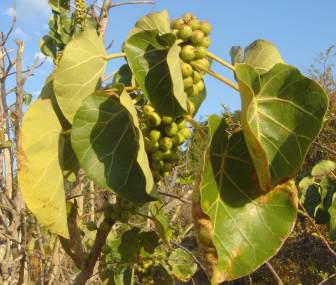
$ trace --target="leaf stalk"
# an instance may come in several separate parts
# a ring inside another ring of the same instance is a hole
[[[220,64],[227,68],[228,68],[234,72],[235,72],[235,67],[231,64],[227,62],[221,58],[208,51],[207,54],[207,56]]]
[[[107,61],[117,58],[121,58],[126,57],[126,53],[111,53],[113,54],[109,54],[104,57],[105,60]]]

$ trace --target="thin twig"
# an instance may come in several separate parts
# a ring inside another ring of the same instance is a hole
[[[315,141],[314,140],[313,144],[318,147],[330,153],[331,154],[336,156],[336,151],[333,150],[326,146]]]
[[[278,283],[278,285],[282,285],[284,284],[282,280],[276,271],[273,267],[269,262],[264,263],[266,264],[266,265],[274,276]]]
[[[336,252],[333,250],[329,244],[329,243],[325,238],[316,225],[314,221],[309,215],[305,208],[304,207],[300,201],[299,204],[299,205],[302,210],[303,211],[305,215],[311,223],[315,230],[318,234],[320,238],[326,246],[330,252],[331,253],[335,256],[336,256]]]
[[[165,196],[176,199],[184,203],[191,204],[192,204],[192,202],[176,195],[164,192],[158,191],[158,195],[159,194],[163,196]]]
[[[117,3],[114,3],[110,5],[110,8],[126,5],[139,4],[147,4],[154,5],[155,3],[155,1],[145,0],[141,0],[139,1],[129,1]]]
[[[326,283],[332,279],[336,277],[336,273],[333,274],[328,277],[328,278],[323,280],[319,283],[318,284],[318,285],[322,285]]]
[[[205,267],[193,253],[188,249],[180,244],[176,243],[177,242],[172,241],[172,244],[179,248],[180,248],[190,255],[193,259],[200,267],[204,272],[207,272]]]

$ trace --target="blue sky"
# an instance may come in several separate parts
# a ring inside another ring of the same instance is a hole
[[[106,43],[115,40],[113,45],[109,52],[119,52],[122,41],[138,18],[147,13],[167,9],[172,20],[186,12],[192,12],[200,18],[209,20],[214,27],[210,50],[214,53],[229,61],[229,51],[232,45],[240,45],[244,47],[259,38],[266,39],[276,44],[286,62],[296,66],[304,72],[317,56],[321,52],[336,42],[336,19],[335,15],[336,7],[336,0],[253,0],[228,1],[222,0],[171,0],[167,1],[157,0],[155,5],[132,5],[113,8],[107,34]],[[25,40],[26,46],[24,60],[24,65],[31,65],[35,57],[40,57],[38,43],[42,35],[48,32],[47,22],[50,13],[46,0],[17,0],[17,23],[14,33],[16,38]],[[208,90],[208,97],[201,109],[199,115],[203,116],[222,111],[219,104],[226,104],[233,110],[240,108],[239,94],[215,79],[207,76],[206,83]],[[46,63],[26,85],[26,91],[38,95],[44,81],[52,69],[52,63]],[[0,31],[6,32],[9,28],[12,2],[11,0],[0,0]],[[232,73],[215,64],[214,69],[229,78],[233,78]],[[108,69],[111,71],[116,70],[123,60],[115,60]]]

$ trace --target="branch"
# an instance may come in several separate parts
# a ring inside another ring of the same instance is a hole
[[[319,143],[315,141],[314,140],[313,144],[321,149],[326,151],[330,153],[331,154],[336,156],[336,151],[333,150],[326,146]]]
[[[9,30],[3,40],[1,44],[2,45],[4,46],[6,43],[9,37],[13,31],[14,28],[16,23],[16,4],[15,0],[13,0],[13,15],[12,24]]]
[[[336,277],[336,273],[335,273],[331,275],[327,278],[321,281],[318,285],[321,285],[326,283],[332,279]]]
[[[165,196],[176,199],[182,202],[183,203],[192,204],[192,202],[176,195],[172,194],[159,191],[158,192],[159,194],[163,196]]]
[[[16,64],[16,105],[15,109],[16,117],[15,126],[15,130],[17,145],[18,147],[20,144],[20,136],[19,134],[21,123],[23,113],[22,110],[23,98],[24,94],[23,85],[24,83],[22,75],[22,59],[24,48],[24,42],[22,41],[16,41],[17,47],[18,47],[17,51]]]
[[[104,38],[108,22],[109,12],[110,9],[112,4],[112,0],[104,0],[100,14],[98,24],[98,31],[101,37]]]
[[[106,241],[106,239],[115,221],[111,220],[105,218],[97,231],[96,237],[91,251],[87,259],[84,263],[84,265],[81,271],[74,280],[73,285],[84,285],[88,279],[92,276],[94,268],[99,257],[101,253],[102,248]]]
[[[239,91],[239,88],[237,84],[233,82],[219,74],[215,72],[210,69],[205,68],[202,66],[196,63],[191,63],[192,66],[199,70],[209,74],[215,78],[221,81],[237,91]]]
[[[154,5],[155,3],[155,1],[145,0],[141,0],[137,1],[129,1],[123,2],[112,4],[111,3],[110,8],[116,7],[119,6],[134,4],[147,4]]]
[[[210,58],[216,61],[222,65],[230,69],[234,72],[235,72],[235,67],[232,65],[228,63],[219,57],[215,55],[210,52],[209,53],[208,51],[207,56]]]
[[[273,267],[269,262],[264,263],[266,264],[266,265],[274,276],[278,283],[278,285],[282,285],[284,284],[280,277]]]

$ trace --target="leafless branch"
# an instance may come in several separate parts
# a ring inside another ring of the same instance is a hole
[[[110,5],[111,8],[120,6],[136,4],[147,4],[154,5],[155,3],[155,1],[145,0],[141,0],[137,1],[130,1],[115,3]]]
[[[318,285],[322,285],[328,282],[332,279],[336,277],[336,273],[332,274],[330,276],[319,283],[318,284]]]
[[[158,191],[159,194],[163,196],[165,196],[176,199],[183,203],[192,204],[192,202],[181,197],[180,196],[169,193]]]
[[[271,262],[267,262],[265,263],[266,265],[269,269],[277,281],[278,283],[278,285],[282,285],[284,284],[282,280],[274,268],[270,263]]]

